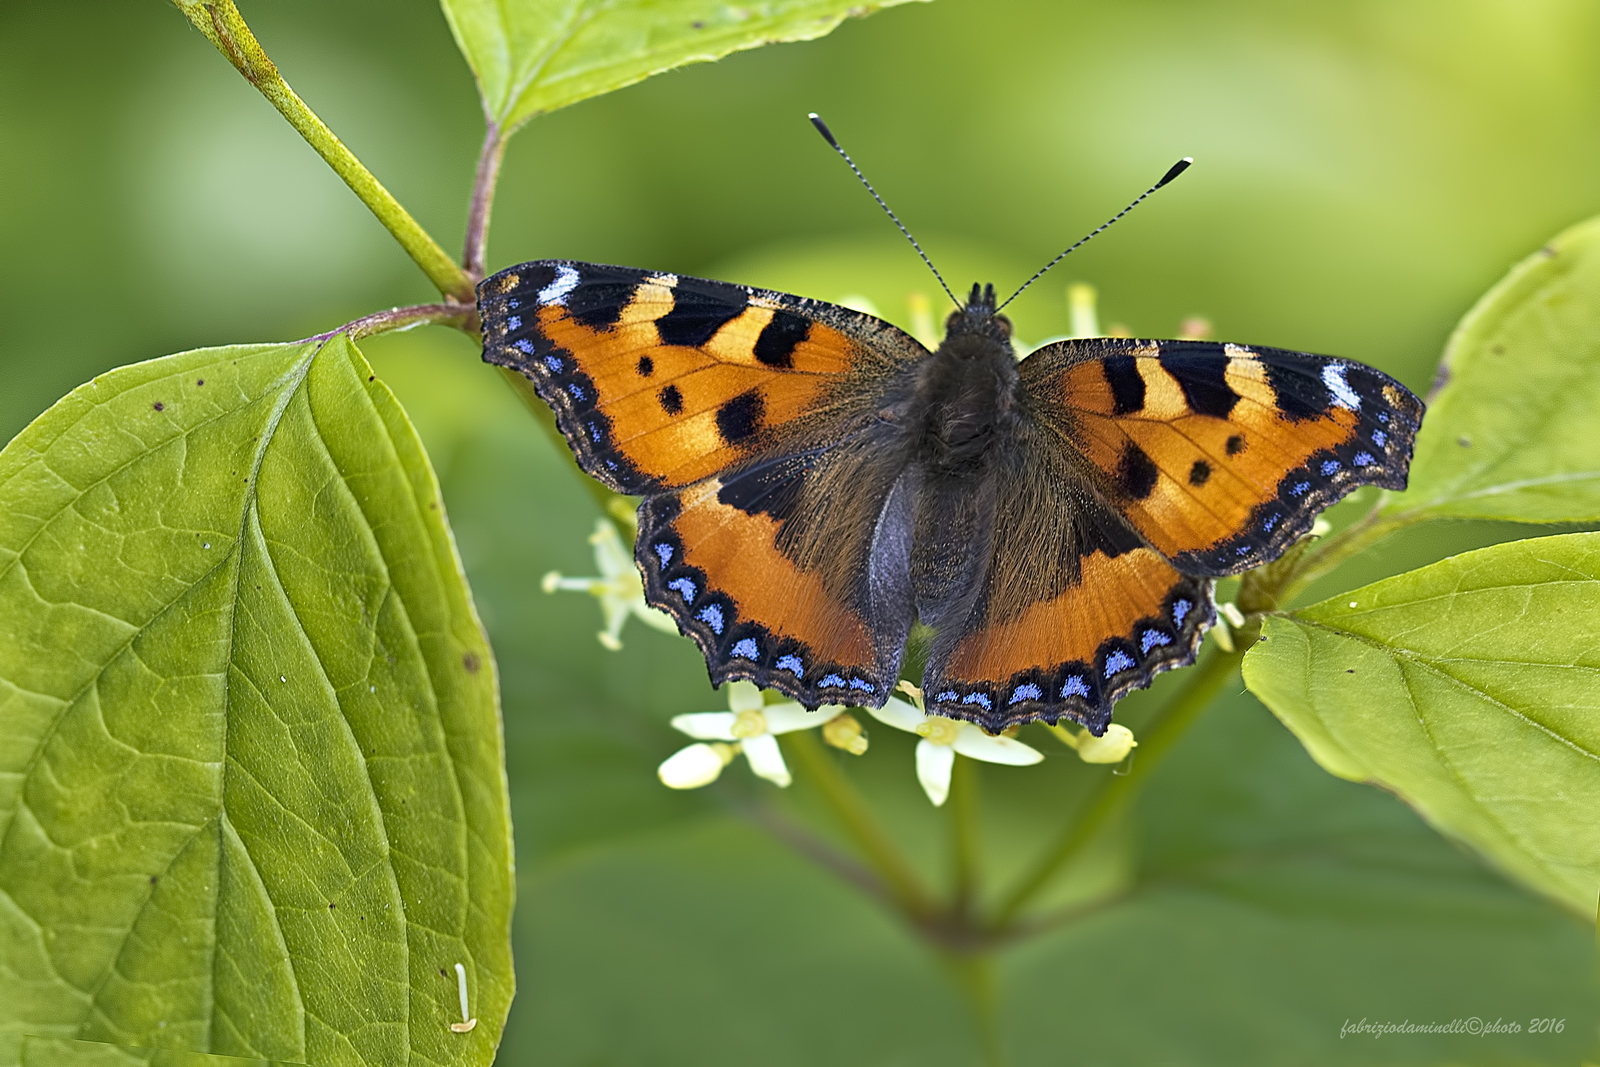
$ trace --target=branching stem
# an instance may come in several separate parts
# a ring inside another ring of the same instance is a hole
[[[1314,546],[1297,559],[1279,581],[1269,583],[1272,603],[1259,607],[1241,604],[1243,610],[1275,610],[1290,603],[1296,595],[1309,584],[1333,570],[1348,559],[1370,547],[1415,520],[1404,516],[1382,516],[1385,498],[1381,496],[1367,514],[1339,533]],[[1264,568],[1269,577],[1272,569]]]
[[[915,872],[874,816],[870,806],[833,763],[818,741],[806,730],[783,735],[784,746],[805,769],[808,779],[820,792],[833,814],[853,840],[865,859],[887,886],[900,909],[917,925],[925,924],[937,911],[935,903]]]
[[[1006,1060],[999,1022],[997,986],[993,953],[969,953],[945,952],[941,958],[952,974],[972,1011],[979,1044],[983,1067],[1004,1067]]]
[[[1067,827],[1031,870],[1002,901],[992,919],[992,933],[1002,936],[1037,895],[1091,843],[1098,832],[1124,810],[1179,738],[1186,732],[1236,669],[1256,635],[1254,626],[1249,631],[1236,635],[1234,652],[1224,653],[1213,647],[1190,673],[1185,684],[1167,703],[1155,724],[1141,736],[1134,760],[1126,775],[1106,775],[1104,785],[1078,819]]]
[[[486,273],[487,236],[493,200],[506,145],[506,139],[499,124],[489,119],[475,175],[462,260],[465,271],[474,283],[482,280]]]
[[[958,920],[970,917],[979,884],[980,859],[978,842],[979,826],[978,769],[971,759],[957,754],[952,769],[952,779],[947,805],[951,827],[951,896],[949,910],[953,918]]]
[[[476,309],[470,305],[450,303],[398,307],[370,314],[347,323],[333,330],[310,337],[305,341],[324,341],[345,333],[352,341],[370,335],[407,330],[420,326],[433,324],[453,326],[476,337]]]
[[[245,78],[262,93],[365,204],[448,300],[471,305],[475,299],[473,279],[455,262],[287,84],[231,0],[174,0],[189,20],[217,47]]]

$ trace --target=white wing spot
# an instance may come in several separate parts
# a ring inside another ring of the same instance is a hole
[[[1359,411],[1361,404],[1360,398],[1347,382],[1345,376],[1345,367],[1341,364],[1330,363],[1323,368],[1322,379],[1333,396],[1335,404],[1353,411]]]
[[[557,266],[557,274],[554,280],[538,292],[536,299],[540,305],[564,305],[566,298],[579,284],[579,275],[577,270],[570,266],[563,264]]]

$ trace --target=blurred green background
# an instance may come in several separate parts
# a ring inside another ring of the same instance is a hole
[[[1600,204],[1600,7],[1584,0],[1277,2],[938,0],[847,23],[831,37],[692,67],[534,121],[511,143],[496,206],[490,266],[553,255],[711,275],[830,299],[861,292],[902,322],[906,293],[936,291],[913,254],[803,119],[820,111],[957,288],[979,279],[1008,289],[1187,155],[1192,172],[1063,265],[1013,306],[1019,334],[1032,341],[1067,330],[1064,285],[1080,279],[1100,287],[1102,320],[1158,337],[1203,314],[1222,338],[1358,357],[1424,390],[1451,325],[1509,264]],[[501,1060],[545,1064],[971,1064],[972,1029],[946,974],[906,928],[758,827],[769,803],[828,833],[803,780],[783,796],[736,765],[715,788],[684,796],[660,788],[653,767],[680,744],[669,715],[722,707],[691,644],[632,626],[618,655],[600,649],[593,603],[538,590],[543,572],[594,573],[586,542],[597,512],[575,473],[462,336],[436,329],[369,341],[364,347],[413,415],[432,453],[501,670],[518,852],[518,995]],[[1134,817],[1103,842],[1085,882],[1057,895],[1133,886],[1129,899],[1006,953],[1000,988],[1011,1053],[1018,1063],[1571,1063],[1595,1043],[1590,930],[1505,882],[1384,793],[1328,778],[1241,685],[1233,685],[1162,770]],[[157,0],[0,4],[0,421],[8,437],[60,395],[107,368],[194,346],[306,336],[380,307],[430,299],[428,284],[354,197],[172,7]],[[447,248],[458,247],[482,124],[471,77],[429,0],[259,0],[243,10],[290,82]],[[1024,866],[1093,769],[1041,734],[1026,738],[1053,757],[1035,769],[982,768],[986,864],[1002,876]],[[946,825],[914,785],[909,739],[876,729],[867,757],[839,757],[934,880],[943,872]],[[1430,528],[1350,564],[1329,588],[1350,586],[1518,531],[1465,524]],[[1562,1035],[1339,1038],[1344,1021],[1442,1021],[1566,1017]],[[1146,698],[1118,708],[1136,729]]]

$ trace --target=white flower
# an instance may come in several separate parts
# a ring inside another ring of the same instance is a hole
[[[792,782],[775,735],[823,726],[845,711],[842,706],[824,706],[813,712],[794,702],[764,704],[759,687],[747,681],[728,682],[729,711],[678,715],[671,720],[672,727],[703,743],[687,746],[662,763],[657,773],[665,785],[677,789],[697,788],[713,782],[737,753],[743,752],[755,774],[785,788]]]
[[[664,633],[675,634],[679,631],[671,617],[647,604],[644,597],[642,581],[633,560],[624,546],[613,524],[604,518],[597,520],[595,532],[589,537],[601,578],[568,578],[554,571],[543,576],[542,587],[548,593],[563,590],[588,592],[600,600],[605,627],[597,636],[603,646],[614,651],[621,649],[620,632],[629,615]]]
[[[866,709],[874,717],[889,726],[919,735],[922,739],[915,748],[917,778],[934,806],[942,806],[948,796],[955,754],[992,763],[1023,766],[1041,762],[1043,755],[1029,746],[1008,737],[988,734],[973,724],[925,713],[922,692],[910,683],[901,682],[899,688],[911,696],[915,706],[892,696],[881,709]]]

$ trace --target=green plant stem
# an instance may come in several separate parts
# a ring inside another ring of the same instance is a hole
[[[1385,500],[1381,496],[1366,515],[1338,533],[1321,541],[1281,565],[1271,564],[1247,575],[1239,596],[1239,606],[1247,615],[1276,609],[1289,603],[1307,586],[1355,555],[1365,550],[1414,520],[1403,516],[1385,516],[1380,513]]]
[[[924,922],[936,913],[936,906],[909,863],[895,847],[891,839],[874,817],[870,807],[835,765],[821,745],[808,731],[799,731],[782,736],[783,745],[805,770],[809,780],[819,791],[837,819],[854,841],[864,857],[889,889],[898,905],[916,922]]]
[[[991,933],[1000,935],[1064,867],[1077,857],[1103,827],[1124,810],[1153,771],[1237,669],[1247,648],[1255,641],[1255,628],[1235,634],[1235,650],[1226,654],[1214,646],[1189,675],[1183,688],[1170,699],[1153,729],[1140,738],[1132,765],[1126,775],[1106,775],[1106,783],[1084,812],[1057,839],[1053,846],[1000,904],[991,921]]]
[[[491,119],[487,124],[486,134],[475,175],[462,261],[465,271],[474,282],[481,281],[486,272],[487,237],[493,200],[506,145],[506,139],[500,126]]]
[[[949,909],[953,917],[966,917],[970,915],[976,893],[979,867],[978,840],[979,785],[976,764],[963,756],[957,755],[952,770],[952,780],[947,804],[951,833],[951,897]]]
[[[475,301],[474,280],[454,261],[286,83],[231,0],[174,0],[183,13],[297,130],[382,223],[446,298],[467,305]]]
[[[953,976],[972,1012],[984,1067],[1003,1067],[1006,1063],[999,1022],[997,986],[993,954],[987,951],[979,953],[942,952],[942,960]]]
[[[364,316],[332,330],[304,339],[308,341],[324,341],[340,334],[347,334],[352,341],[376,334],[406,330],[419,326],[433,324],[453,326],[476,336],[476,312],[473,306],[453,303],[398,307]]]

